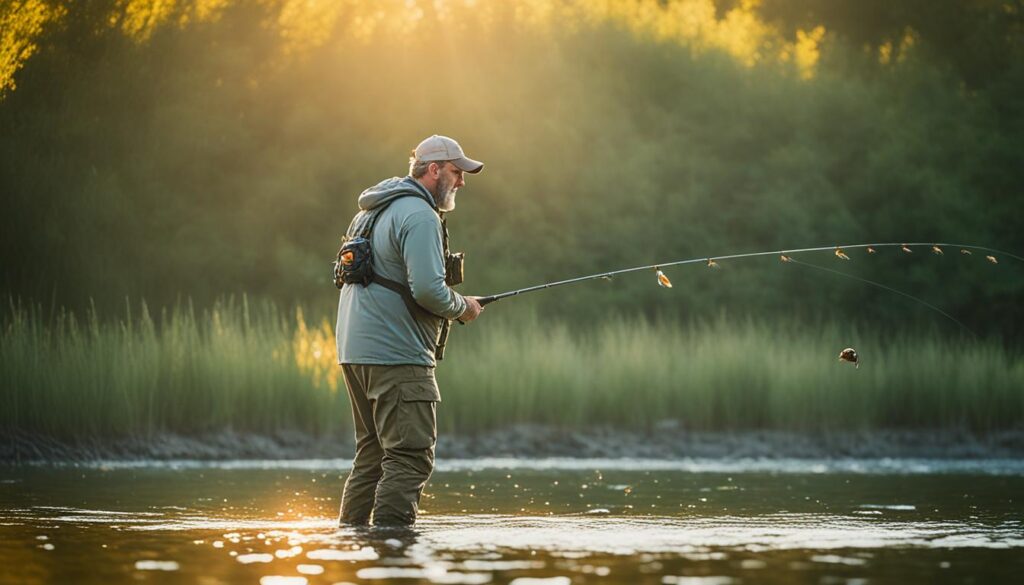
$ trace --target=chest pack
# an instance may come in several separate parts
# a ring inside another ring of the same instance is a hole
[[[333,275],[335,286],[340,290],[346,285],[360,285],[365,287],[374,282],[400,295],[412,318],[432,318],[441,320],[441,330],[435,342],[434,354],[437,360],[442,360],[450,329],[451,321],[429,311],[416,302],[411,290],[406,284],[385,278],[374,272],[372,264],[373,256],[371,242],[372,232],[377,220],[387,207],[396,200],[404,196],[421,197],[418,194],[411,192],[398,196],[378,207],[368,210],[361,210],[352,220],[333,263]],[[449,249],[449,235],[444,217],[440,213],[441,217],[446,284],[453,287],[464,282],[464,252],[451,253]]]

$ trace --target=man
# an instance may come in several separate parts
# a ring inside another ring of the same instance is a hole
[[[456,190],[465,184],[464,173],[480,173],[484,164],[466,157],[460,145],[449,137],[434,135],[421,142],[411,154],[409,176],[388,179],[364,191],[357,200],[362,213],[376,212],[369,235],[374,279],[368,286],[345,284],[341,290],[336,334],[339,359],[352,406],[356,438],[356,455],[343,492],[339,522],[344,525],[382,525],[411,525],[416,518],[420,496],[433,468],[436,436],[436,404],[441,400],[434,373],[439,334],[451,319],[470,323],[483,311],[476,297],[463,297],[446,284],[447,233],[441,217],[455,208]]]

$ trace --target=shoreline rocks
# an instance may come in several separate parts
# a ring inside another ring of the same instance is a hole
[[[474,435],[440,435],[437,446],[437,458],[460,459],[488,457],[513,457],[528,458],[551,457],[675,459],[686,458],[869,458],[982,459],[1016,458],[1024,456],[1024,428],[976,434],[964,429],[851,431],[812,433],[774,431],[696,432],[661,424],[648,432],[605,428],[580,430],[538,425],[518,425]],[[0,431],[0,464],[110,460],[152,460],[311,459],[350,458],[354,451],[352,436],[315,436],[296,431],[257,434],[229,431],[193,436],[165,433],[124,438],[61,440],[46,436]]]

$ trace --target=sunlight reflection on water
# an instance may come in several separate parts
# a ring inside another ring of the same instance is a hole
[[[798,549],[876,548],[902,546],[933,548],[997,548],[1024,547],[1024,536],[1018,524],[1005,527],[982,527],[959,521],[881,521],[840,515],[806,514],[767,514],[757,518],[722,516],[711,518],[641,517],[592,517],[588,515],[526,516],[475,514],[424,516],[416,526],[416,545],[432,551],[478,552],[499,549],[523,549],[631,555],[646,552],[694,553],[711,548],[733,548],[751,551]],[[190,532],[232,530],[223,536],[235,541],[254,540],[252,532],[263,534],[266,542],[287,542],[291,547],[274,549],[274,556],[284,559],[302,555],[302,545],[313,543],[321,547],[347,543],[360,532],[338,528],[334,518],[295,520],[255,519],[237,520],[190,515],[157,519],[147,512],[134,517],[131,513],[48,507],[37,507],[40,512],[59,509],[63,514],[46,517],[47,521],[72,524],[117,524],[120,530]],[[380,556],[371,547],[350,550],[322,548],[305,553],[308,559],[337,561],[376,560]],[[269,554],[248,554],[237,557],[238,562],[270,562]],[[891,510],[914,509],[906,506],[888,506]],[[24,517],[38,516],[39,512],[28,511]]]
[[[328,462],[263,462],[189,463],[185,466],[144,465],[25,468],[6,472],[19,478],[18,487],[0,491],[0,564],[22,563],[38,572],[67,569],[74,576],[41,582],[105,582],[157,578],[171,582],[245,582],[266,585],[312,585],[359,582],[502,583],[673,583],[702,585],[758,581],[753,576],[797,572],[816,583],[850,583],[916,571],[933,577],[936,570],[956,582],[981,575],[995,583],[1024,570],[1024,523],[1014,494],[1024,491],[1024,478],[1005,462],[904,462],[901,473],[884,473],[900,462],[719,461],[647,463],[581,459],[558,467],[555,460],[527,463],[490,460],[454,463],[437,470],[425,494],[419,522],[412,531],[338,527],[335,517],[343,475]],[[4,543],[14,543],[31,553],[26,561]],[[821,472],[821,465],[847,470]],[[78,576],[96,573],[93,581]]]

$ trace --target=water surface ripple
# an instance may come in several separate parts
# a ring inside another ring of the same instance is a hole
[[[252,583],[262,585],[296,585],[350,583],[634,583],[708,585],[731,583],[864,583],[1009,582],[1024,570],[1024,515],[1017,499],[1024,489],[1019,461],[852,460],[848,461],[754,460],[723,461],[525,460],[494,459],[441,462],[422,500],[422,518],[414,530],[373,530],[337,526],[335,515],[347,461],[118,463],[0,468],[0,583]]]

